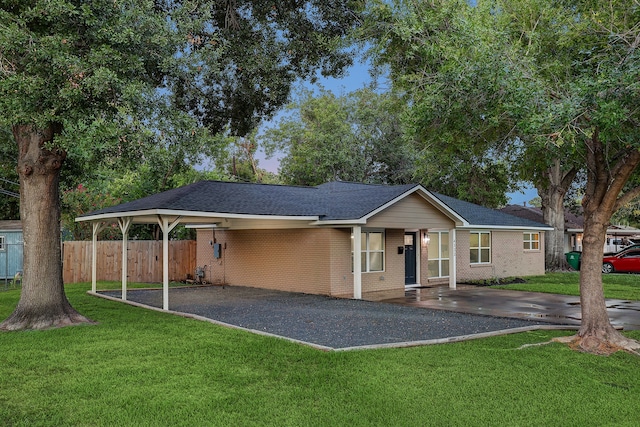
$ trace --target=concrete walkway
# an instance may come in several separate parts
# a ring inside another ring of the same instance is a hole
[[[581,316],[580,297],[541,293],[504,290],[482,287],[459,285],[458,289],[452,290],[447,287],[424,287],[407,290],[406,297],[384,301],[408,306],[444,310],[462,313],[467,313],[559,323],[580,325]],[[607,309],[612,324],[625,330],[640,330],[640,302],[611,299],[607,299]]]

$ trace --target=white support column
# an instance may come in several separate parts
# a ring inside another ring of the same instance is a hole
[[[449,230],[449,245],[450,251],[449,274],[449,288],[455,290],[457,281],[456,273],[457,269],[457,258],[456,235],[456,229],[454,228]]]
[[[169,233],[180,223],[180,217],[177,217],[171,224],[168,217],[162,216],[158,216],[158,222],[163,234],[163,310],[169,310],[169,262],[168,260],[169,256],[168,243]]]
[[[118,224],[122,233],[122,289],[121,296],[122,300],[127,301],[127,283],[128,261],[128,255],[127,251],[128,243],[128,233],[131,223],[131,217],[125,217],[123,218],[118,218]]]
[[[94,294],[97,290],[97,235],[107,226],[103,223],[97,222],[92,222],[92,229],[93,230],[92,237],[92,268],[91,272],[92,276],[92,291]]]
[[[354,254],[353,257],[354,272],[353,273],[353,299],[362,299],[362,275],[361,254],[362,250],[361,239],[361,226],[353,226],[352,229]]]

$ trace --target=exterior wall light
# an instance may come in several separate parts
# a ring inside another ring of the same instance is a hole
[[[423,243],[424,245],[428,245],[430,241],[430,238],[428,232],[424,231],[426,232],[423,232]]]

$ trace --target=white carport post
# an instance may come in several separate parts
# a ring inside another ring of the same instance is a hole
[[[457,285],[456,286],[457,279],[456,275],[457,267],[457,259],[456,236],[456,229],[454,228],[449,230],[449,247],[450,252],[449,273],[449,289],[456,289]]]
[[[126,217],[124,218],[118,218],[118,224],[122,233],[122,292],[121,296],[122,300],[127,301],[127,283],[128,261],[128,255],[127,251],[128,241],[128,233],[131,223],[131,217]]]
[[[361,239],[361,226],[352,226],[353,248],[353,266],[354,270],[353,275],[353,299],[362,299],[362,277],[361,254],[362,250]]]
[[[169,256],[168,245],[168,241],[169,233],[179,224],[180,216],[170,223],[168,217],[158,215],[158,222],[163,234],[163,310],[169,310],[169,283],[168,260]]]
[[[92,237],[92,268],[91,272],[92,276],[92,292],[95,293],[97,292],[97,239],[98,234],[107,226],[103,223],[97,222],[92,222],[92,229],[93,230]]]

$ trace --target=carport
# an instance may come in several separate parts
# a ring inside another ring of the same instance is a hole
[[[163,241],[162,251],[163,257],[162,269],[163,273],[163,310],[169,310],[169,235],[177,225],[182,224],[197,228],[227,229],[232,219],[235,224],[243,223],[245,227],[259,228],[267,226],[266,223],[275,223],[279,226],[294,226],[299,222],[307,222],[317,220],[317,217],[269,217],[246,215],[237,215],[226,213],[218,213],[214,216],[206,212],[191,212],[157,208],[139,211],[123,211],[115,213],[103,213],[79,218],[75,221],[92,221],[92,292],[97,293],[96,267],[97,263],[97,241],[99,233],[110,224],[117,223],[122,233],[122,300],[127,300],[127,245],[131,224],[158,224],[162,233]]]

